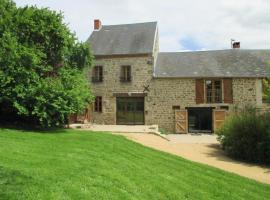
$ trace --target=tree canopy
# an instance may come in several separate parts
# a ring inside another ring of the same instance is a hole
[[[270,77],[263,79],[263,101],[267,103],[270,103]],[[268,70],[270,73],[270,61],[268,64]]]
[[[263,79],[263,100],[268,103],[270,103],[270,78],[267,78]]]
[[[83,111],[93,98],[92,97],[87,77],[84,71],[91,66],[92,58],[89,49],[87,45],[78,41],[75,36],[63,21],[63,14],[52,11],[47,8],[38,8],[34,6],[18,7],[12,0],[0,0],[0,114],[2,119],[22,119],[28,122],[45,127],[61,126],[66,122],[69,115],[75,113]]]

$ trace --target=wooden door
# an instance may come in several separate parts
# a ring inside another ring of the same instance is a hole
[[[178,133],[187,133],[187,110],[175,110],[175,132]]]
[[[213,117],[214,121],[213,119],[214,123],[214,130],[216,130],[221,127],[222,124],[225,120],[227,115],[227,111],[225,110],[214,110],[213,115],[214,115]]]

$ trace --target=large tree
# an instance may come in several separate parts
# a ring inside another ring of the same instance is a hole
[[[69,115],[74,113],[83,111],[87,105],[91,102],[92,96],[85,72],[87,68],[91,66],[92,57],[88,48],[85,44],[79,42],[63,21],[63,14],[44,8],[38,8],[34,6],[18,8],[12,0],[0,0],[0,114],[2,119],[10,118],[25,120],[34,124],[40,125],[45,127],[60,126],[66,122]]]

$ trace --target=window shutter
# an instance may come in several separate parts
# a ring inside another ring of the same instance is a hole
[[[232,79],[226,78],[228,79],[223,79],[223,88],[224,94],[223,92],[224,96],[224,103],[233,103],[233,94],[232,83]]]
[[[204,80],[202,79],[196,79],[195,90],[196,88],[196,104],[199,104],[204,103]]]

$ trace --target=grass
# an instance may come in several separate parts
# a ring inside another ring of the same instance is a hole
[[[104,133],[92,133],[84,131],[62,130],[44,133],[6,129],[0,129],[0,199],[80,199],[114,199],[118,200],[131,199],[149,200],[180,199],[260,199],[270,199],[270,185],[263,184],[207,166],[188,161],[179,157],[147,148],[141,145],[128,140],[123,137]]]

